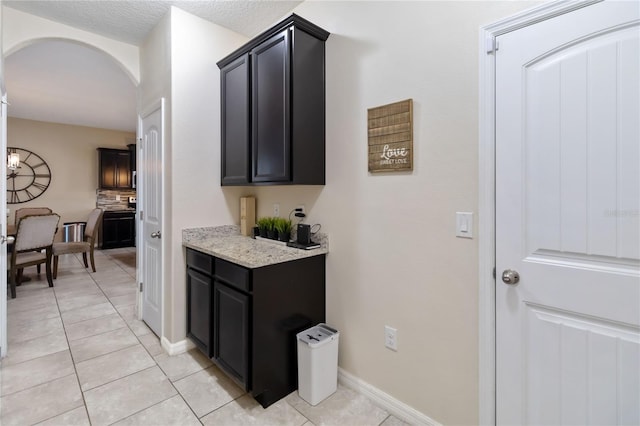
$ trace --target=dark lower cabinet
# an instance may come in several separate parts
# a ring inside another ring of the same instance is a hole
[[[296,333],[325,320],[325,254],[298,260],[252,269],[187,248],[187,313],[188,335],[200,350],[210,358],[230,377],[253,396],[265,408],[297,389],[297,370]]]
[[[187,334],[199,349],[205,353],[210,359],[213,355],[213,348],[211,344],[211,294],[213,286],[213,278],[189,267],[187,271],[187,301],[190,312],[187,325]]]
[[[214,315],[213,322],[215,341],[214,358],[241,387],[247,389],[248,385],[249,333],[249,323],[250,301],[249,296],[231,288],[219,281],[214,281]]]
[[[105,249],[135,246],[135,212],[105,211],[102,221],[100,236],[100,248]]]

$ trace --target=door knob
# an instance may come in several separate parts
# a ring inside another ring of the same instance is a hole
[[[160,240],[161,236],[161,232],[159,231],[154,231],[156,232],[152,232],[150,235],[151,238],[159,238]]]
[[[503,271],[502,276],[502,280],[505,284],[514,285],[518,283],[520,279],[519,273],[514,270],[508,269]]]
[[[15,242],[15,237],[13,236],[6,236],[2,235],[1,237],[0,235],[0,244],[5,244],[3,243],[12,244]]]

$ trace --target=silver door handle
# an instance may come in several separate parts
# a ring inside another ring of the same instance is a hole
[[[159,231],[155,231],[157,232],[152,232],[150,235],[151,238],[156,238],[160,239],[161,237],[161,232]]]
[[[505,284],[514,285],[518,283],[520,279],[519,273],[514,270],[508,269],[503,271],[502,276],[502,280]]]
[[[15,237],[13,236],[6,236],[2,235],[1,237],[0,235],[0,244],[5,244],[3,243],[12,244],[15,242]]]

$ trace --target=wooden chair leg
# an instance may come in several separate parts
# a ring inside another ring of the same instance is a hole
[[[53,255],[53,279],[57,279],[58,266],[58,262],[59,258],[56,254],[54,257]]]
[[[16,270],[11,268],[10,273],[10,279],[11,295],[12,299],[16,299]]]
[[[95,263],[94,258],[94,252],[93,247],[90,251],[90,260],[93,272],[95,273],[96,271]]]
[[[23,273],[24,269],[23,268],[19,268],[17,269],[16,282],[16,286],[20,286],[22,283]]]
[[[86,252],[83,252],[82,255],[83,255],[83,259],[85,267],[86,268],[88,268],[87,256]]]
[[[49,288],[54,286],[53,282],[52,273],[52,269],[51,265],[52,261],[52,256],[50,251],[47,252],[46,261],[46,265],[45,265],[47,280],[49,284]]]
[[[40,275],[41,273],[41,264],[39,264],[35,267],[37,267],[37,274]]]

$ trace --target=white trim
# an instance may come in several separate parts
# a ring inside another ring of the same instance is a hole
[[[440,426],[440,424],[426,415],[418,411],[368,383],[338,367],[338,379],[340,384],[362,394],[370,399],[378,406],[384,409],[394,416],[404,421],[413,425],[417,425]]]
[[[171,356],[178,355],[186,352],[194,348],[195,348],[195,344],[187,339],[182,340],[175,343],[171,343],[164,335],[161,339],[161,345],[167,354]]]
[[[7,246],[5,241],[0,247],[2,254],[0,254],[0,270],[4,272],[1,281],[4,284],[0,286],[0,358],[6,356],[8,347],[7,326],[8,317],[7,312],[7,288],[8,284],[6,270],[7,257],[6,248]],[[4,80],[0,69],[0,152],[5,153],[7,144],[7,95],[4,89]],[[6,207],[6,184],[3,184],[2,197],[0,208],[0,216],[2,225],[0,231],[6,237],[6,226],[7,222]],[[6,182],[6,168],[2,167],[0,174],[0,179],[3,183]],[[2,65],[0,58],[0,68]]]
[[[495,377],[496,373],[495,332],[495,280],[493,276],[495,261],[495,53],[487,53],[488,42],[503,34],[597,3],[603,0],[570,1],[562,0],[544,4],[480,28],[479,47],[479,217],[479,373],[479,425],[496,425],[496,410]]]

